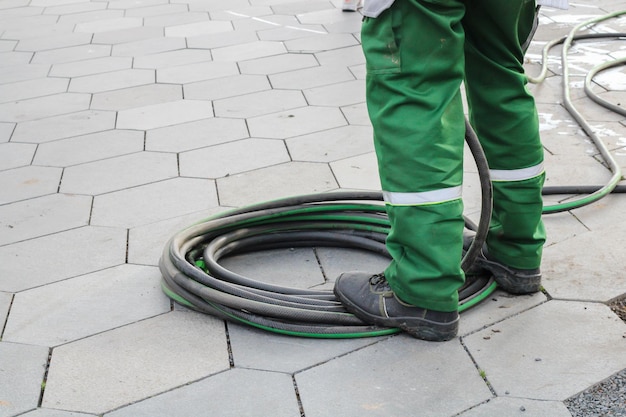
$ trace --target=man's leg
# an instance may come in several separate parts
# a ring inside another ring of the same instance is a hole
[[[488,258],[506,267],[509,271],[504,271],[500,284],[507,290],[518,293],[538,291],[540,284],[539,268],[545,236],[541,215],[543,205],[541,191],[545,176],[543,165],[543,149],[540,141],[537,114],[533,98],[526,88],[526,80],[523,67],[524,46],[533,27],[535,12],[535,0],[512,0],[505,2],[497,0],[468,0],[466,16],[463,21],[466,32],[466,89],[470,111],[471,122],[479,137],[490,166],[494,190],[494,209],[489,233],[487,238]]]
[[[390,301],[396,302],[396,313],[410,316],[410,305],[421,309],[424,321],[457,321],[458,290],[465,280],[460,265],[462,251],[463,207],[460,193],[462,181],[462,158],[464,134],[463,109],[459,89],[463,76],[463,29],[460,23],[465,9],[461,0],[430,1],[424,0],[398,0],[376,19],[365,18],[362,31],[362,42],[367,64],[366,92],[369,115],[373,125],[380,177],[391,227],[386,246],[394,259],[384,273],[392,294],[376,278],[362,291],[365,295],[378,294],[381,298],[381,316],[390,313],[385,308]],[[343,275],[338,281],[336,291],[344,303],[351,304],[354,300],[346,300],[355,289],[341,287],[347,281]],[[446,325],[442,336],[412,332],[416,337],[440,340],[450,339],[451,327]],[[421,320],[403,320],[411,326],[420,326]],[[426,310],[450,314],[428,316]],[[394,324],[381,320],[378,324]]]

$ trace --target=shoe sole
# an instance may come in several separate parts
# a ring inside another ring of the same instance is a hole
[[[370,314],[370,313],[353,304],[350,300],[342,297],[340,293],[335,292],[336,297],[339,299],[347,310],[365,322],[374,324],[385,327],[392,327],[399,328],[410,335],[421,340],[432,341],[447,341],[456,337],[458,332],[459,318],[452,322],[443,324],[439,322],[434,322],[426,319],[411,317],[402,317],[386,318]]]
[[[483,268],[486,269],[492,273],[498,285],[506,292],[514,294],[528,294],[540,291],[541,287],[541,274],[532,274],[521,276],[519,274],[503,265],[489,260],[483,256],[479,256],[476,260],[476,263]]]

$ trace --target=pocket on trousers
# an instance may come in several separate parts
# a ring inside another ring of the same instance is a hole
[[[366,17],[363,22],[361,33],[362,45],[363,50],[366,60],[366,66],[368,74],[375,74],[398,73],[401,71],[401,60],[397,32],[400,22],[401,16],[399,8],[393,6],[375,18]]]

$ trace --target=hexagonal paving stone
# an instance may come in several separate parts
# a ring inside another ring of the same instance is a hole
[[[51,69],[49,75],[55,77],[77,77],[96,74],[104,72],[113,71],[132,68],[133,64],[133,61],[131,57],[113,57],[108,56],[97,58],[84,60],[78,62],[54,64]]]
[[[155,80],[155,71],[148,69],[123,69],[123,70],[72,78],[68,91],[74,92],[97,93],[142,85],[152,84]]]
[[[36,37],[28,39],[21,39],[16,47],[16,51],[40,51],[56,49],[74,46],[90,44],[91,38],[90,34],[71,32],[73,33],[64,33],[41,37]]]
[[[261,116],[248,119],[248,124],[251,136],[262,138],[274,138],[283,139],[333,128],[346,125],[345,119],[339,110],[335,108],[319,107],[310,106]]]
[[[142,151],[144,146],[144,136],[143,132],[128,130],[110,130],[108,131],[78,136],[72,138],[54,141],[39,145],[33,163],[39,165],[65,167]]]
[[[624,237],[624,227],[609,226],[602,229],[593,230],[577,236],[576,239],[570,239],[559,242],[546,248],[544,252],[544,259],[542,267],[544,277],[543,284],[550,295],[556,298],[599,301],[604,302],[608,301],[623,294],[626,287],[626,277],[623,269],[626,259],[624,252],[611,246],[611,242],[620,242]],[[598,242],[607,242],[607,245],[598,245]]]
[[[158,40],[163,39],[163,33],[162,28],[141,26],[131,28],[95,33],[91,42],[114,45],[113,51],[128,49],[132,45],[136,54],[150,53],[152,49],[156,48],[155,44],[158,45]],[[149,45],[148,50],[144,51],[136,48],[138,42],[143,42]],[[172,45],[160,45],[165,50],[170,50]],[[133,56],[125,53],[121,54],[114,53],[114,55]],[[174,44],[177,42],[169,42]],[[158,50],[154,52],[160,52]]]
[[[332,190],[337,187],[334,177],[326,164],[306,163],[289,163],[217,179],[220,205],[237,207],[249,204],[285,197]]]
[[[160,284],[161,276],[157,268],[137,265],[121,265],[108,269],[21,292],[15,296],[3,337],[3,341],[45,346],[55,346],[170,311],[170,302],[161,290]]]
[[[37,146],[34,144],[8,143],[2,143],[0,146],[0,170],[5,170],[30,165]]]
[[[12,142],[22,142],[41,143],[63,138],[107,130],[114,128],[115,126],[116,113],[107,111],[92,111],[88,111],[75,113],[26,122],[19,123],[16,127],[12,137]]]
[[[312,53],[337,49],[358,45],[359,43],[352,34],[342,33],[335,34],[326,34],[285,41],[285,46],[289,52],[306,53]]]
[[[99,270],[124,263],[126,254],[127,231],[122,229],[91,227],[84,227],[0,247],[0,259],[4,259],[0,266],[0,291],[16,292],[79,275]]]
[[[315,87],[335,84],[341,82],[354,80],[354,76],[345,66],[335,65],[319,66],[269,75],[270,82],[274,88],[293,89],[302,90]]]
[[[125,88],[118,90],[99,93],[94,94],[91,105],[91,109],[114,110],[123,110],[151,105],[176,101],[183,99],[183,92],[182,87],[178,85],[162,84],[150,84],[141,86]]]
[[[171,126],[150,130],[146,133],[146,150],[170,152],[180,152],[219,144],[245,138],[249,136],[245,120],[239,119],[211,118],[193,122],[183,123]]]
[[[74,166],[65,169],[60,192],[71,193],[88,194],[95,195],[149,183],[178,176],[176,155],[151,152],[142,152]]]
[[[366,153],[373,152],[372,128],[363,126],[346,126],[302,136],[287,139],[287,144],[291,157],[295,160],[317,162],[329,162]]]
[[[445,343],[431,343],[417,340],[404,335],[393,337],[296,374],[296,380],[306,417],[337,415],[351,416],[376,415],[380,416],[395,415],[413,415],[417,409],[421,415],[453,415],[492,397],[491,393],[462,345],[456,340]],[[451,384],[450,381],[464,381],[464,384]]]
[[[232,62],[200,62],[184,65],[180,65],[157,69],[157,82],[162,83],[176,83],[181,84],[213,79],[239,74],[236,63]]]
[[[185,37],[207,35],[216,33],[232,31],[233,29],[231,22],[219,21],[203,21],[201,22],[196,22],[170,26],[165,28],[165,36],[170,37]]]
[[[181,153],[179,157],[180,175],[185,176],[207,178],[218,178],[286,162],[291,160],[283,141],[268,139],[245,139],[228,143]]]
[[[187,312],[171,312],[164,315],[142,321],[55,348],[49,371],[42,406],[100,414],[225,370],[230,369],[223,322],[205,315]]]
[[[195,100],[178,100],[175,101],[145,106],[131,109],[123,110],[118,112],[117,128],[122,129],[137,129],[141,130],[152,129],[202,119],[213,117],[213,111],[211,102]]]
[[[157,415],[166,415],[173,416],[182,414],[192,416],[207,415],[225,417],[238,417],[246,415],[270,415],[274,417],[291,417],[300,415],[297,399],[292,380],[289,375],[255,370],[233,369],[219,374],[115,411],[104,415],[107,417],[151,417]],[[245,401],[240,400],[245,397]]]
[[[136,41],[120,43],[113,46],[112,53],[113,56],[131,56],[165,52],[182,49],[186,48],[186,43],[184,38],[161,38],[150,36],[148,38]],[[141,28],[144,29],[158,29],[160,28]]]
[[[91,98],[88,94],[72,93],[61,93],[44,97],[32,98],[9,103],[0,104],[0,120],[7,122],[20,122],[52,117],[61,114],[77,112],[88,109]]]
[[[142,26],[142,19],[134,17],[121,17],[117,18],[96,20],[91,22],[86,22],[77,24],[74,30],[77,32],[91,33],[104,32]]]
[[[194,99],[215,100],[243,95],[271,89],[269,82],[266,77],[259,75],[236,75],[238,76],[227,77],[187,84],[183,87],[186,99]]]
[[[0,172],[0,182],[4,185],[0,190],[0,204],[4,204],[14,202],[57,192],[58,187],[62,171],[58,168],[47,167],[25,166],[26,167],[17,168]]]
[[[539,416],[562,417],[572,417],[564,403],[557,401],[540,401],[521,398],[506,398],[498,397],[490,400],[486,403],[478,406],[469,411],[459,414],[458,417],[491,417],[514,416]]]
[[[217,206],[217,196],[214,182],[205,179],[176,178],[97,196],[94,200],[91,224],[98,225],[120,227],[134,227],[139,225],[151,223],[207,208]]]
[[[263,75],[280,73],[294,70],[319,66],[319,64],[313,55],[309,54],[282,54],[273,56],[254,59],[241,62],[239,64],[242,74],[258,74]]]
[[[237,324],[229,323],[228,327],[233,353],[233,359],[236,367],[241,368],[257,369],[292,374],[327,362],[333,359],[378,342],[380,338],[329,339],[300,338],[292,336],[286,336]]]
[[[246,95],[218,100],[214,102],[214,110],[217,117],[247,118],[297,108],[304,107],[308,104],[300,91],[278,90],[269,90],[260,92],[246,94]]]
[[[231,46],[227,46],[213,49],[212,51],[214,61],[240,61],[281,54],[287,52],[283,43],[282,42],[266,41],[258,41]]]
[[[110,45],[95,45],[90,44],[86,45],[75,46],[49,50],[45,51],[39,51],[35,53],[31,63],[42,64],[55,64],[79,61],[85,59],[100,57],[110,56],[112,48]]]
[[[303,92],[307,100],[310,105],[330,106],[343,106],[352,105],[365,102],[365,83],[363,79],[339,83],[334,85],[318,87],[306,90]]]
[[[377,161],[375,153],[372,152],[362,155],[335,161],[330,164],[336,178],[342,188],[353,189],[381,190]]]
[[[46,77],[50,69],[50,65],[44,64],[34,64],[19,64],[0,67],[0,81],[3,83],[8,83],[33,79]]]
[[[553,300],[465,338],[464,343],[480,369],[484,370],[487,380],[498,395],[509,394],[513,397],[522,397],[532,399],[561,401],[598,382],[626,367],[626,353],[623,336],[626,331],[626,325],[606,305],[594,303],[568,302]]]
[[[33,346],[4,342],[0,342],[0,385],[3,389],[0,393],[0,403],[2,407],[0,411],[0,416],[5,417],[15,416],[37,407],[39,399],[46,366],[48,359],[48,348],[40,346]]]
[[[40,78],[36,79],[13,83],[0,85],[0,102],[10,102],[61,93],[66,92],[69,81],[68,79],[58,78]]]
[[[155,54],[136,56],[133,61],[133,68],[144,68],[159,69],[174,66],[178,66],[211,61],[212,57],[210,50],[196,49],[184,49],[180,50],[170,51]]]

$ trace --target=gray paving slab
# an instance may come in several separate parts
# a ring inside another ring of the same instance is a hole
[[[15,295],[3,337],[3,341],[53,347],[170,311],[170,302],[160,289],[160,275],[157,268],[137,265],[120,265],[111,268],[37,288],[21,292]]]
[[[181,86],[170,84],[148,84],[131,87],[125,87],[119,90],[105,91],[93,94],[90,109],[114,110],[124,110],[158,104],[177,101],[183,99],[183,92]]]
[[[97,74],[104,72],[131,68],[133,65],[133,60],[129,57],[113,57],[108,56],[100,58],[88,59],[77,62],[54,64],[50,70],[50,75],[56,77],[76,77],[88,75]]]
[[[40,64],[49,64],[47,65],[78,61],[89,58],[102,57],[111,55],[111,45],[89,45],[83,45],[35,52],[32,63]]]
[[[319,65],[314,56],[310,54],[281,54],[268,57],[259,58],[242,62],[239,65],[242,74],[255,74],[264,75],[288,72],[293,70],[314,67]]]
[[[183,49],[178,50],[134,57],[133,62],[133,68],[147,68],[156,69],[174,66],[178,66],[192,64],[201,62],[212,61],[211,50],[193,49]]]
[[[38,404],[48,357],[48,347],[16,344],[2,341],[0,345],[0,385],[3,389],[0,393],[0,417],[11,417],[36,408]]]
[[[297,373],[326,363],[332,360],[378,342],[382,338],[340,339],[342,340],[301,338],[280,335],[266,331],[254,330],[234,324],[229,324],[229,337],[231,342],[234,365],[238,369],[253,369],[290,374]]]
[[[556,401],[543,401],[514,398],[507,398],[500,397],[489,400],[488,402],[461,414],[457,417],[497,417],[506,416],[510,417],[521,416],[532,416],[571,417],[571,415],[563,403]]]
[[[486,378],[497,395],[532,399],[561,401],[625,368],[626,364],[626,353],[624,337],[626,326],[606,305],[596,303],[570,302],[552,300],[515,317],[464,338],[464,344],[476,362],[477,366],[485,372]]]
[[[54,94],[61,93],[66,91],[69,83],[69,79],[57,78],[40,78],[21,82],[1,85],[0,86],[0,101],[4,103],[14,101],[22,100]]]
[[[147,69],[125,69],[117,71],[113,71],[100,74],[82,76],[73,78],[69,87],[69,91],[74,92],[93,93],[97,93],[125,88],[134,87],[153,83],[155,78],[155,71]]]
[[[294,161],[304,161],[329,162],[373,151],[373,142],[371,139],[372,132],[370,126],[358,126],[350,125],[319,132],[287,139],[286,142],[291,156]]]
[[[149,41],[155,38],[162,38],[163,34],[163,28],[155,27],[136,26],[138,27],[133,27],[101,32],[97,32],[93,34],[93,41],[104,44],[115,45],[122,45],[122,47],[126,44],[132,42]]]
[[[88,196],[61,194],[52,194],[39,198],[33,198],[11,204],[0,205],[0,223],[2,230],[0,237],[0,245],[16,242],[87,225],[89,221],[92,205],[92,198]]]
[[[378,170],[376,156],[374,152],[370,152],[365,154],[344,159],[332,162],[330,165],[340,187],[348,189],[359,189],[380,190],[380,181],[378,175]]]
[[[0,57],[2,61],[2,66],[9,66],[13,65],[28,64],[32,58],[33,53],[29,52],[0,52]],[[0,51],[5,49],[12,51],[16,45],[7,43],[0,43]]]
[[[149,38],[135,41],[120,43],[113,46],[111,54],[114,56],[132,56],[142,54],[157,53],[181,49],[186,47],[185,38],[164,38]]]
[[[16,126],[11,139],[14,142],[21,142],[40,143],[81,135],[113,129],[115,126],[115,112],[107,111],[97,111],[87,110],[87,111],[52,117],[20,123]]]
[[[218,206],[218,200],[214,181],[201,178],[183,178],[179,177],[113,192],[94,197],[92,214],[90,223],[94,225],[129,228],[151,223]]]
[[[185,123],[181,123],[166,127],[148,130],[146,134],[146,150],[172,152],[179,152],[206,147],[249,137],[246,121],[242,119],[216,118],[210,118],[197,121]]]
[[[208,178],[218,178],[284,163],[290,161],[288,151],[283,141],[271,139],[261,139],[251,138],[184,152],[179,155],[180,174],[184,176]],[[236,159],[231,157],[236,155]]]
[[[182,84],[220,78],[238,74],[237,64],[230,62],[216,62],[210,61],[162,68],[157,70],[157,81],[161,83],[177,83]]]
[[[174,390],[104,415],[106,417],[144,417],[159,415],[167,415],[171,417],[206,415],[217,415],[225,417],[264,415],[280,417],[295,417],[300,415],[296,394],[291,376],[285,374],[255,370],[233,369],[195,383]]]
[[[5,170],[29,165],[32,161],[37,146],[34,144],[6,143],[0,143],[0,170]]]
[[[75,93],[61,93],[43,97],[37,97],[8,103],[0,104],[0,120],[7,122],[17,122],[34,120],[63,114],[76,112],[88,109],[91,97],[87,94]]]
[[[235,75],[237,76],[225,77],[216,79],[185,84],[184,89],[185,98],[192,99],[216,100],[238,96],[243,96],[250,93],[254,93],[271,89],[269,82],[265,76],[259,75]]]
[[[45,236],[0,247],[0,257],[3,261],[0,265],[0,291],[15,292],[44,285],[49,283],[125,263],[127,233],[125,229],[104,228],[88,226],[69,230]],[[33,262],[33,254],[37,254],[37,261]],[[84,244],[89,241],[89,245]]]
[[[330,415],[357,416],[413,415],[416,409],[423,416],[452,415],[490,399],[492,394],[462,345],[456,340],[441,344],[435,344],[413,340],[406,344],[407,336],[399,335],[382,341],[299,373],[295,376],[306,416],[326,416]],[[450,385],[449,381],[461,382]]]
[[[624,233],[624,228],[618,225],[603,229],[596,229],[580,235],[573,239],[569,239],[552,245],[545,250],[546,255],[543,267],[545,277],[543,285],[552,297],[563,299],[590,300],[604,302],[608,301],[625,293],[626,285],[626,278],[623,267],[626,261],[624,252],[614,247],[609,242],[619,242]],[[607,242],[607,246],[600,243]]]
[[[116,129],[49,142],[38,145],[32,144],[14,144],[24,146],[37,146],[33,161],[36,165],[63,167],[85,163],[142,151],[144,147],[144,133],[139,131]]]
[[[309,106],[266,115],[253,117],[248,119],[248,127],[252,136],[262,138],[268,138],[285,139],[291,137],[315,132],[346,125],[345,119],[339,110],[335,108],[316,106]]]
[[[0,172],[0,180],[5,186],[0,192],[0,204],[4,204],[55,193],[58,189],[58,185],[62,174],[61,169],[52,167],[23,166],[13,169],[7,170]]]
[[[192,381],[229,369],[229,364],[224,325],[222,321],[199,314],[187,312],[171,312],[157,317],[145,320],[58,347],[54,351],[54,359],[50,365],[42,406],[51,408],[98,414],[104,413],[172,389]]]
[[[236,207],[255,203],[261,201],[267,201],[289,196],[329,191],[336,189],[337,185],[328,165],[317,163],[301,163],[294,162],[249,172],[217,179],[217,184],[221,205]]]
[[[279,90],[268,90],[259,92],[252,92],[243,96],[227,98],[217,100],[213,103],[215,115],[219,117],[248,118],[307,106],[307,102],[301,91]]]
[[[116,127],[122,129],[132,129],[147,130],[213,117],[213,110],[211,102],[198,100],[176,100],[176,101],[154,104],[119,111]]]
[[[170,37],[188,37],[206,35],[217,33],[232,31],[233,28],[230,22],[218,21],[202,21],[198,22],[193,22],[165,27],[165,36]]]

